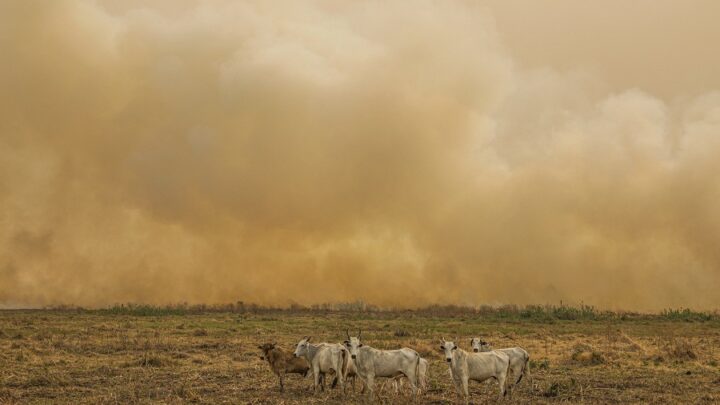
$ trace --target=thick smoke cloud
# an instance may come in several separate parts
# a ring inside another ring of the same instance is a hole
[[[630,45],[620,44],[617,60],[599,50],[596,66],[586,66],[591,51],[567,38],[531,47],[521,38],[556,38],[552,26],[541,27],[524,12],[513,22],[518,3],[361,2],[113,1],[22,1],[0,2],[0,306],[32,306],[63,304],[99,306],[128,301],[151,303],[244,301],[278,305],[361,300],[381,305],[416,306],[434,303],[477,304],[583,302],[611,308],[654,310],[667,307],[717,308],[720,278],[720,95],[708,66],[720,67],[716,53],[703,54],[720,32],[710,15],[718,9],[713,3],[653,3],[646,8],[610,3],[640,57],[634,64]],[[667,15],[699,16],[673,25],[706,27],[681,31],[672,46],[683,57],[668,62],[667,72],[685,74],[677,81],[652,70],[635,84],[623,82],[643,66],[643,49],[659,49],[668,34],[643,13]],[[612,47],[618,34],[607,27],[578,36]],[[537,62],[547,44],[547,64]],[[632,36],[633,15],[641,36]]]

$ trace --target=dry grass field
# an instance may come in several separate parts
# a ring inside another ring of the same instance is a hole
[[[313,395],[309,388],[312,380],[293,375],[287,378],[285,393],[279,393],[276,379],[259,357],[258,343],[274,341],[291,350],[302,335],[313,335],[317,341],[342,342],[345,328],[362,329],[365,343],[380,348],[412,347],[431,361],[429,391],[421,396],[420,403],[452,403],[458,400],[437,347],[437,338],[458,339],[467,350],[470,337],[479,335],[499,347],[520,345],[530,351],[532,382],[522,380],[509,403],[720,403],[720,322],[717,315],[674,312],[654,316],[603,314],[594,311],[549,309],[501,311],[446,309],[389,312],[306,310],[280,311],[158,310],[138,308],[119,308],[102,311],[66,310],[0,311],[0,403],[61,403],[84,404],[113,403],[241,403],[264,404],[361,403],[363,398],[358,392],[345,396],[337,389]],[[472,403],[495,403],[497,386],[495,382],[471,383]],[[377,403],[411,403],[408,393],[396,395],[386,388],[377,398]]]

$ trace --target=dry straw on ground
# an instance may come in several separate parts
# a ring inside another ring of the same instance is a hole
[[[556,315],[546,318],[435,309],[429,312],[374,312],[294,311],[245,312],[219,311],[176,313],[151,312],[127,313],[59,311],[2,311],[0,320],[0,403],[145,404],[149,403],[262,404],[283,404],[358,403],[363,399],[358,389],[344,397],[338,389],[313,395],[309,389],[311,381],[295,375],[286,378],[286,391],[279,392],[276,378],[259,356],[258,343],[274,341],[290,351],[302,335],[314,334],[316,341],[342,342],[346,328],[361,329],[365,343],[380,348],[412,347],[431,362],[428,391],[422,395],[420,403],[452,403],[457,397],[436,345],[438,337],[454,338],[467,350],[470,336],[481,336],[496,347],[521,346],[530,351],[532,382],[524,380],[514,389],[513,403],[716,403],[720,401],[719,328],[718,318],[674,319],[670,316],[655,318],[558,319]],[[492,382],[470,385],[473,403],[493,402],[497,391]],[[407,388],[398,395],[387,386],[379,396],[380,403],[411,403]]]

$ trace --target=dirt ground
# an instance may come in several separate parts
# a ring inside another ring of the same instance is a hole
[[[115,314],[99,311],[54,311],[0,311],[0,403],[70,403],[74,404],[195,403],[281,404],[362,403],[363,395],[335,389],[316,394],[310,392],[311,380],[290,375],[284,393],[278,391],[277,380],[259,356],[258,344],[273,341],[291,351],[302,335],[312,335],[315,341],[342,342],[346,328],[361,329],[366,344],[379,348],[411,347],[430,361],[429,390],[421,396],[419,403],[438,404],[457,402],[457,396],[437,346],[439,337],[459,340],[461,347],[468,350],[471,336],[480,336],[497,347],[520,346],[530,352],[532,382],[523,380],[515,389],[511,403],[720,403],[720,324],[717,320],[699,321],[658,319],[566,320],[501,319],[479,315],[441,316],[413,312],[349,313],[323,311],[295,313],[215,313],[149,316]],[[497,383],[490,381],[470,384],[472,403],[494,403],[498,392]],[[411,403],[409,393],[394,394],[387,388],[376,398],[378,403]]]

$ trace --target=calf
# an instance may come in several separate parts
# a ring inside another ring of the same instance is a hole
[[[264,353],[260,358],[262,360],[267,360],[271,370],[279,379],[280,389],[281,393],[284,389],[284,375],[293,373],[300,374],[305,377],[309,374],[310,367],[307,361],[303,358],[299,358],[290,353],[284,351],[274,343],[266,343],[257,347]]]
[[[355,363],[358,375],[369,392],[370,401],[374,401],[374,379],[377,377],[387,377],[392,378],[404,375],[409,380],[413,395],[417,397],[417,386],[419,370],[420,357],[418,353],[412,349],[406,348],[395,350],[379,350],[362,344],[359,337],[361,333],[356,337],[352,337],[344,343],[350,352],[351,358]]]
[[[347,367],[348,352],[342,345],[336,344],[322,343],[314,345],[310,343],[311,337],[304,337],[297,345],[294,355],[297,357],[304,357],[308,362],[314,376],[314,383],[313,388],[315,393],[320,383],[320,379],[326,374],[330,373],[335,375],[333,386],[339,381],[344,393],[344,386],[345,374]],[[322,387],[324,390],[324,383]]]
[[[444,354],[445,358],[449,365],[451,375],[456,389],[459,395],[463,397],[466,404],[469,400],[468,384],[470,379],[481,382],[491,378],[497,379],[500,387],[499,399],[502,400],[507,392],[507,388],[506,384],[509,371],[510,363],[508,355],[502,352],[497,351],[473,353],[466,352],[450,341],[446,341],[442,338],[440,349]]]
[[[513,374],[514,381],[512,385],[517,385],[522,380],[523,376],[527,374],[529,380],[531,378],[529,374],[529,355],[527,351],[519,347],[512,347],[514,348],[496,349],[508,355],[510,360],[510,368]],[[472,338],[471,341],[473,352],[489,352],[493,350],[492,346],[479,338]]]

